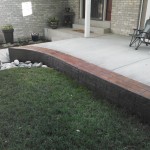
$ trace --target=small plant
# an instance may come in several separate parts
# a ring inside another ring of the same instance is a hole
[[[48,19],[48,23],[55,22],[59,22],[59,19],[55,17],[51,17],[49,18]]]
[[[18,41],[19,45],[23,46],[24,45],[28,45],[29,41],[29,38],[18,38]]]
[[[13,26],[10,24],[9,25],[5,25],[0,28],[3,30],[14,30]]]
[[[56,29],[57,28],[59,23],[59,19],[55,17],[50,17],[49,19],[48,17],[47,23],[48,21],[48,25],[53,29]]]

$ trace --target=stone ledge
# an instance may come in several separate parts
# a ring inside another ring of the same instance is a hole
[[[145,122],[146,122],[150,123],[150,112],[149,114],[150,106],[150,87],[148,86],[128,78],[113,72],[107,70],[85,61],[75,57],[53,50],[45,48],[38,47],[32,46],[25,46],[23,47],[9,48],[10,58],[11,62],[15,59],[19,59],[21,61],[32,60],[30,61],[37,62],[42,62],[50,67],[55,68],[55,69],[67,74],[78,81],[80,83],[86,86],[93,91],[97,95],[108,100],[108,101],[124,108],[130,112],[137,115]]]

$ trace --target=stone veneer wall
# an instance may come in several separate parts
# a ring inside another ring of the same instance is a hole
[[[78,22],[80,15],[80,0],[68,0],[68,5],[71,9],[71,12],[72,10],[75,14],[74,23],[78,23]]]
[[[0,26],[7,24],[11,24],[14,26],[15,30],[14,35],[15,39],[19,38],[20,37],[28,37],[33,32],[37,32],[43,35],[43,30],[45,26],[46,28],[46,21],[48,17],[53,16],[58,16],[62,19],[62,11],[63,13],[65,7],[67,6],[71,8],[72,9],[70,10],[75,12],[75,23],[79,23],[78,22],[80,11],[80,0],[29,0],[32,2],[33,14],[29,16],[25,17],[22,16],[22,8],[21,3],[27,1],[23,0],[9,0],[9,2],[6,0],[0,0]],[[132,28],[135,28],[137,25],[139,9],[140,4],[140,0],[111,0],[113,1],[112,8],[112,17],[111,26],[112,32],[118,34],[127,35],[132,32]],[[0,43],[2,40],[2,34],[0,31]]]
[[[111,28],[112,32],[116,34],[127,35],[132,32],[133,32],[133,28],[136,28],[137,26],[138,19],[139,13],[140,4],[140,0],[112,0],[112,11]]]
[[[61,18],[62,12],[66,6],[67,2],[67,0],[27,0],[0,0],[0,26],[7,24],[11,24],[13,25],[15,30],[14,35],[15,39],[19,38],[20,37],[29,37],[32,32],[37,32],[43,35],[44,27],[46,27],[47,24],[46,23],[48,17],[53,16],[57,16]],[[32,6],[33,14],[29,16],[23,17],[22,12],[22,2],[27,2],[30,1],[32,2]],[[2,31],[1,33],[0,40],[1,42],[2,40]]]

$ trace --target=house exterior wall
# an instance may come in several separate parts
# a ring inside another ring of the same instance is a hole
[[[127,35],[132,32],[133,28],[136,28],[137,26],[139,14],[140,2],[142,1],[138,0],[112,0],[112,12],[111,27],[111,31],[116,34]],[[75,23],[78,23],[78,19],[80,18],[80,0],[68,0],[68,3],[69,5],[75,13],[76,14]],[[143,0],[146,1],[148,0]]]
[[[75,12],[75,18],[74,22],[77,23],[80,17],[80,0],[30,0],[32,3],[33,14],[29,16],[25,17],[23,17],[22,12],[22,2],[27,2],[24,0],[0,0],[0,26],[7,24],[11,24],[13,25],[15,30],[14,35],[15,39],[22,37],[29,37],[32,32],[37,32],[41,34],[39,35],[43,35],[43,30],[47,25],[46,21],[48,17],[53,16],[57,16],[62,19],[63,12],[65,8],[66,7],[70,7],[71,11]],[[118,34],[127,35],[132,32],[133,28],[137,27],[138,18],[139,12],[140,0],[112,0],[112,15],[111,28],[112,32]],[[0,32],[0,43],[3,39],[2,38],[2,32]],[[143,0],[146,1],[148,0]]]
[[[29,0],[32,2],[32,6],[33,14],[29,16],[23,17],[22,12],[22,2],[27,2],[29,1],[21,0],[0,0],[0,26],[8,24],[12,24],[14,26],[15,32],[14,30],[14,35],[15,39],[19,38],[20,37],[29,37],[32,32],[37,32],[43,35],[44,27],[46,27],[47,23],[46,24],[48,17],[53,16],[57,16],[61,18],[62,12],[64,9],[67,3],[67,0]],[[1,35],[0,41],[2,41],[2,37]],[[2,36],[2,31],[1,34]]]
[[[140,0],[112,0],[112,14],[111,27],[111,31],[116,34],[127,35],[132,32],[133,32],[132,29],[137,27],[139,12],[140,4]]]
[[[74,23],[78,23],[78,20],[80,16],[80,0],[68,0],[68,8],[69,6],[71,8],[71,12],[72,10],[75,14],[74,21]]]

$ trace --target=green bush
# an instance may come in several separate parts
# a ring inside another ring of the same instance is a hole
[[[55,22],[59,22],[59,19],[55,17],[52,17],[48,18],[48,22],[47,20],[48,23]]]

